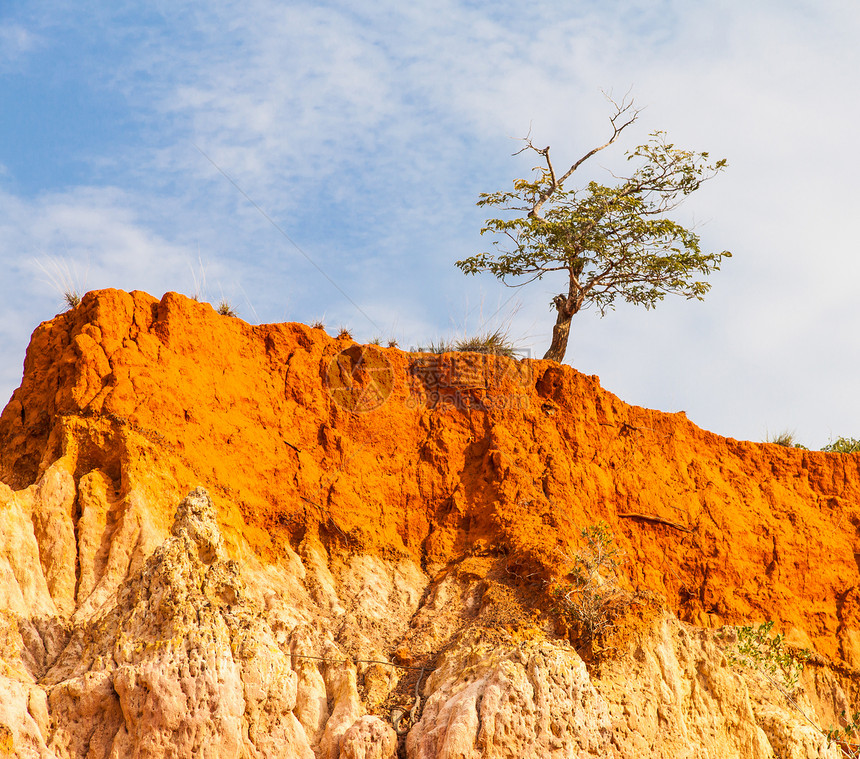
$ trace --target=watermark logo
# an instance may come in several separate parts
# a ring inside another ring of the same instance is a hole
[[[530,363],[506,357],[469,352],[444,354],[419,354],[411,360],[409,370],[411,378],[411,394],[406,403],[412,407],[438,408],[448,406],[461,410],[486,410],[523,409],[529,406],[532,381]]]
[[[381,407],[386,401],[393,390],[394,382],[394,374],[391,364],[380,349],[375,346],[353,345],[342,350],[331,359],[325,374],[327,389],[330,395],[339,406],[354,413],[366,413]]]

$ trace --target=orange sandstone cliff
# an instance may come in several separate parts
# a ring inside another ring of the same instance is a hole
[[[821,732],[858,708],[860,677],[860,456],[812,452],[726,439],[700,429],[683,416],[629,406],[601,388],[597,379],[556,363],[460,354],[420,354],[357,344],[299,324],[250,325],[172,292],[158,300],[144,293],[103,290],[36,329],[27,353],[23,380],[0,418],[0,756],[77,757],[451,757],[838,757],[842,749]],[[639,599],[608,654],[590,658],[554,613],[548,589],[580,548],[582,528],[606,523],[625,555],[622,584]],[[792,704],[758,672],[730,664],[734,627],[773,620],[791,645],[814,650]]]

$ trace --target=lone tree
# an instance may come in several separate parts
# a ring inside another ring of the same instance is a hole
[[[665,216],[688,196],[727,165],[724,159],[708,164],[708,154],[682,150],[667,142],[665,132],[651,133],[650,140],[627,154],[627,159],[640,165],[627,177],[614,177],[618,183],[611,187],[592,181],[583,189],[567,190],[564,184],[589,158],[613,144],[640,114],[627,97],[618,103],[609,98],[615,110],[610,119],[611,135],[606,143],[589,151],[559,176],[550,157],[550,147],[537,148],[528,137],[518,154],[529,150],[542,157],[533,180],[516,179],[512,191],[480,194],[478,204],[520,213],[512,219],[489,218],[480,234],[491,232],[503,237],[493,243],[497,251],[481,253],[455,263],[467,275],[488,270],[507,285],[518,287],[557,271],[567,273],[567,290],[551,299],[557,314],[551,345],[544,358],[562,362],[566,351],[572,317],[592,304],[604,315],[617,298],[651,308],[668,293],[701,300],[711,285],[694,277],[718,270],[721,260],[731,253],[702,254],[697,234]]]

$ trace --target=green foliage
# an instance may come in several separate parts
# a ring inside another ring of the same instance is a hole
[[[860,712],[855,712],[849,716],[844,710],[840,713],[845,726],[841,728],[836,728],[832,726],[823,732],[827,738],[829,743],[835,743],[840,747],[843,756],[847,756],[853,759],[860,757],[860,746],[857,742],[860,737]]]
[[[676,148],[661,131],[652,134],[650,141],[627,153],[627,158],[638,165],[628,177],[617,177],[618,183],[610,187],[591,180],[583,189],[565,190],[564,183],[584,161],[616,140],[621,131],[636,120],[636,111],[625,124],[616,123],[633,105],[622,102],[611,120],[614,134],[608,143],[587,153],[559,178],[550,159],[549,148],[538,149],[527,139],[525,150],[532,150],[544,159],[532,179],[516,179],[511,191],[480,194],[477,205],[515,212],[513,218],[489,218],[480,233],[497,235],[493,252],[483,252],[455,263],[466,275],[488,271],[508,285],[521,286],[553,272],[563,272],[569,289],[553,299],[560,321],[569,322],[571,316],[592,305],[603,315],[618,299],[651,308],[668,293],[701,300],[711,286],[697,275],[705,276],[719,269],[720,261],[731,253],[702,253],[698,234],[665,216],[704,182],[726,168],[725,159],[710,162],[709,155]],[[568,335],[565,328],[561,350],[562,358]],[[547,358],[562,359],[548,353]]]
[[[551,271],[570,271],[579,282],[573,293],[583,306],[593,303],[602,314],[619,298],[651,308],[669,292],[701,299],[711,285],[691,278],[694,273],[710,274],[729,253],[705,254],[701,252],[698,236],[678,223],[661,216],[681,197],[697,189],[706,176],[718,172],[726,165],[723,159],[711,165],[705,163],[708,154],[677,150],[665,141],[663,133],[654,133],[651,142],[635,149],[628,158],[644,158],[645,164],[614,188],[591,181],[584,190],[553,190],[550,172],[543,168],[535,181],[515,180],[513,192],[481,194],[478,206],[499,206],[504,209],[530,212],[545,194],[551,203],[544,216],[528,215],[510,219],[489,219],[481,232],[500,234],[511,247],[496,254],[482,253],[456,263],[468,275],[487,270],[502,280],[525,275],[538,280]]]
[[[784,644],[784,634],[770,635],[775,622],[769,621],[756,626],[737,627],[737,641],[734,652],[730,656],[730,662],[756,670],[764,674],[779,688],[790,694],[797,688],[800,675],[811,652],[804,650],[797,652],[786,648]]]
[[[821,451],[840,453],[856,453],[860,452],[860,439],[858,439],[847,437],[841,437],[822,447]]]
[[[614,607],[623,594],[618,585],[618,570],[622,553],[615,543],[614,536],[606,524],[602,522],[581,530],[582,545],[570,559],[565,578],[551,583],[550,594],[554,601],[555,611],[578,635],[579,641],[590,646],[597,637],[606,632],[611,626]]]

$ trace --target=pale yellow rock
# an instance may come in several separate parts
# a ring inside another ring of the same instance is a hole
[[[766,735],[775,756],[781,759],[844,759],[841,751],[836,744],[828,745],[821,732],[810,724],[800,724],[791,713],[774,704],[760,704],[755,707],[757,721]]]
[[[40,723],[44,716],[40,710],[35,719],[30,710],[30,704],[37,696],[30,697],[33,687],[0,675],[0,757],[6,752],[6,756],[30,759],[54,759],[55,755],[46,746],[44,731],[46,725]]]
[[[378,717],[366,715],[354,723],[344,735],[339,759],[397,759],[397,736],[391,726],[384,723]]]
[[[53,670],[62,678],[52,689],[52,712],[59,718],[52,742],[61,755],[84,756],[81,739],[104,747],[100,756],[183,757],[273,757],[286,755],[309,759],[314,756],[303,729],[292,712],[296,703],[297,677],[257,608],[248,605],[238,564],[224,558],[214,510],[205,492],[197,490],[184,500],[178,510],[171,537],[155,550],[142,569],[120,588],[116,607],[104,617],[84,627]],[[96,713],[104,713],[105,736],[81,736],[82,726]],[[113,650],[109,660],[96,652],[106,645]],[[102,666],[102,672],[85,669]]]
[[[78,522],[79,564],[80,577],[74,622],[79,624],[96,614],[101,607],[112,602],[119,587],[133,572],[138,570],[147,556],[167,537],[154,527],[146,514],[148,508],[134,492],[123,498],[116,492],[114,484],[104,472],[94,470],[80,479],[78,500],[81,506],[81,517]]]
[[[0,559],[0,609],[11,612],[22,617],[37,616],[56,616],[58,612],[50,593],[40,559],[40,550],[31,517],[34,488],[14,494],[7,488],[0,492]]]
[[[318,604],[326,615],[330,617],[341,616],[346,612],[340,601],[335,586],[335,580],[328,565],[328,559],[325,549],[316,537],[308,535],[299,547],[299,554],[307,572],[306,583],[314,601]]]
[[[78,498],[80,514],[77,524],[78,546],[79,578],[77,593],[77,603],[78,609],[87,600],[104,574],[112,544],[112,535],[117,516],[116,509],[117,496],[113,491],[113,486],[108,476],[99,470],[93,470],[80,478],[78,485]]]
[[[318,759],[339,759],[342,742],[347,732],[362,715],[364,710],[358,694],[355,667],[350,664],[330,664],[325,669],[325,679],[329,700],[333,705],[319,744]]]
[[[90,753],[94,756],[107,756],[112,746],[116,744],[116,736],[123,726],[123,717],[117,692],[114,687],[112,673],[103,672],[89,672],[79,677],[59,683],[50,690],[48,704],[55,723],[49,746],[58,757],[68,758],[85,757]]]
[[[321,673],[319,657],[323,648],[312,626],[308,625],[300,625],[293,632],[291,639],[291,649],[293,656],[293,667],[298,676],[295,715],[312,745],[318,745],[323,735],[330,713],[326,682]]]
[[[77,551],[73,514],[76,497],[76,487],[74,479],[67,467],[71,466],[68,461],[61,459],[52,464],[42,476],[36,486],[35,501],[32,518],[35,536],[39,546],[39,556],[47,586],[59,614],[63,617],[72,615],[75,606],[76,572]]]
[[[578,759],[586,757],[615,757],[607,704],[593,686],[583,662],[572,648],[537,642],[521,646],[494,647],[487,644],[467,640],[448,653],[428,680],[424,690],[428,695],[421,720],[409,733],[407,739],[408,754],[415,759],[492,759],[511,756],[569,757]]]
[[[0,603],[0,743],[7,741],[11,755],[44,759],[204,757],[208,758],[396,759],[399,742],[390,720],[394,714],[405,731],[406,759],[494,759],[504,757],[667,759],[837,759],[839,752],[812,723],[829,726],[849,704],[850,676],[824,667],[808,668],[797,701],[805,717],[757,675],[729,665],[721,632],[691,627],[664,613],[626,649],[591,673],[570,645],[535,630],[523,639],[496,631],[490,640],[479,624],[464,634],[464,626],[481,617],[487,584],[478,559],[443,569],[435,579],[407,560],[355,555],[332,563],[319,540],[307,537],[299,552],[286,551],[283,565],[265,565],[234,540],[228,551],[215,509],[204,490],[193,491],[179,506],[172,526],[153,519],[143,491],[117,492],[115,482],[101,469],[82,476],[76,490],[65,465],[56,464],[32,487],[16,493],[0,488]],[[412,670],[387,664],[394,651]],[[69,582],[77,560],[77,594]],[[412,692],[420,671],[419,702]],[[394,692],[404,676],[411,685]],[[436,661],[428,654],[445,649]]]
[[[763,688],[753,673],[730,665],[715,633],[683,625],[669,615],[664,615],[648,636],[624,656],[606,661],[594,685],[611,705],[613,728],[618,737],[619,755],[625,759],[659,759],[666,757],[693,759],[702,755],[733,759],[772,759],[776,757],[806,757],[837,757],[827,748],[824,734],[805,724],[805,717],[788,703],[782,694],[771,687]],[[802,753],[793,754],[790,745]]]

